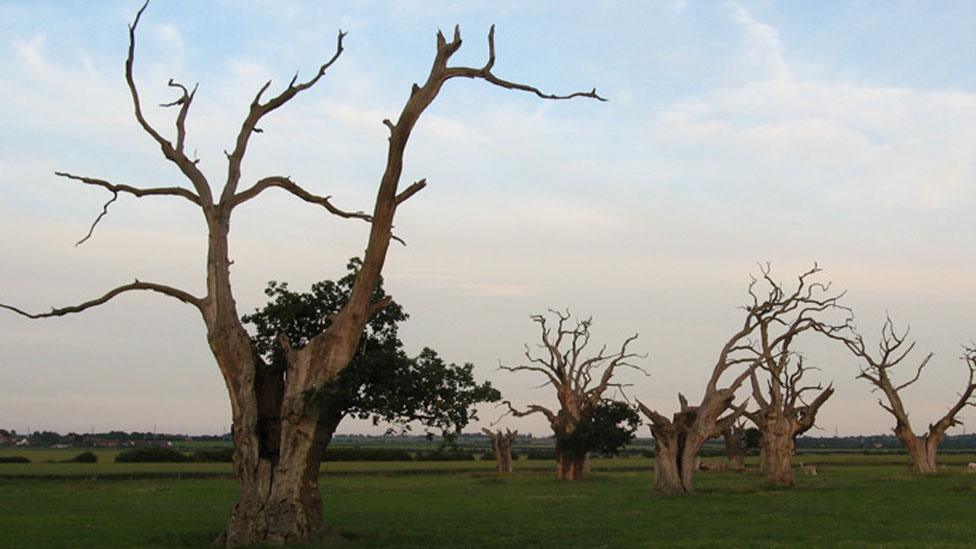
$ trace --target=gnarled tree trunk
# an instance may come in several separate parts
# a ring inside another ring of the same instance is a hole
[[[561,451],[557,449],[557,466],[556,475],[558,480],[576,481],[585,478],[587,457],[586,453],[576,453]]]
[[[792,457],[795,451],[794,439],[789,421],[783,418],[773,418],[764,422],[760,428],[763,432],[762,445],[763,465],[767,483],[777,486],[792,487],[795,483],[795,478],[792,469]]]
[[[496,472],[510,474],[513,472],[512,445],[519,432],[507,430],[504,434],[500,431],[494,432],[488,429],[481,429],[490,439],[496,463]]]

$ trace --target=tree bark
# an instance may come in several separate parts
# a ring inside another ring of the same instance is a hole
[[[511,450],[513,442],[517,435],[517,431],[513,431],[507,430],[505,434],[500,431],[494,432],[488,429],[481,429],[491,441],[496,463],[496,471],[500,473],[511,474],[513,471],[513,462]]]
[[[586,463],[587,457],[586,453],[580,454],[557,451],[557,480],[575,481],[582,480],[585,476]]]
[[[794,440],[790,431],[784,430],[782,425],[778,425],[768,425],[768,430],[764,431],[762,445],[763,443],[764,469],[767,483],[774,486],[791,487],[795,486],[795,479],[791,465],[795,447]]]

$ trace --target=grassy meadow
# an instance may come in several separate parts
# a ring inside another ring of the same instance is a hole
[[[572,484],[551,479],[552,462],[518,460],[516,475],[503,478],[492,472],[489,461],[419,463],[385,462],[324,464],[321,481],[327,521],[359,547],[622,547],[644,546],[785,547],[811,546],[898,547],[972,547],[976,542],[976,476],[965,472],[965,463],[976,460],[974,455],[947,455],[944,473],[926,478],[910,474],[901,455],[833,455],[799,456],[797,461],[818,464],[819,476],[800,476],[795,490],[768,489],[758,473],[702,472],[698,477],[699,496],[672,498],[651,495],[652,460],[645,458],[594,460],[594,473],[585,481]],[[34,464],[0,464],[0,547],[207,547],[221,528],[236,491],[227,464],[117,464],[109,461],[113,451],[99,451],[99,464],[42,463],[40,458],[67,459],[78,452],[69,450],[25,451]]]

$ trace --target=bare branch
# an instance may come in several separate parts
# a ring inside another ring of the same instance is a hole
[[[176,165],[193,185],[199,197],[198,204],[212,205],[212,194],[208,182],[203,174],[197,167],[195,161],[188,159],[183,150],[185,139],[185,119],[194,91],[186,95],[177,118],[177,143],[176,147],[149,124],[143,113],[140,99],[133,72],[135,56],[136,30],[142,15],[150,0],[146,1],[138,11],[133,22],[129,27],[129,45],[127,58],[125,64],[125,77],[133,103],[134,113],[137,121],[144,131],[152,137],[160,147],[165,157]]]
[[[299,93],[310,88],[316,84],[326,72],[338,59],[343,51],[343,40],[346,35],[341,29],[338,33],[335,51],[331,58],[321,65],[313,77],[303,83],[297,83],[298,73],[281,93],[265,102],[261,102],[264,92],[270,87],[271,81],[266,82],[257,93],[252,101],[248,115],[243,122],[236,139],[234,150],[227,154],[228,162],[228,175],[220,200],[221,204],[228,204],[231,209],[241,202],[236,194],[241,175],[241,166],[251,135],[259,132],[257,125],[264,116],[282,106]]]
[[[55,308],[46,313],[30,313],[12,306],[0,303],[0,308],[6,309],[25,317],[35,319],[58,317],[81,312],[94,307],[104,304],[120,294],[131,291],[153,291],[173,298],[193,306],[202,311],[203,300],[184,291],[170,286],[136,280],[134,282],[114,288],[100,297],[77,305]]]
[[[200,204],[200,198],[193,192],[185,188],[177,187],[139,188],[124,184],[113,184],[107,181],[100,179],[76,175],[64,172],[55,172],[55,175],[80,182],[85,184],[104,188],[114,193],[126,193],[140,198],[147,196],[179,196],[199,206]]]
[[[270,188],[281,188],[307,202],[324,207],[331,214],[347,219],[356,218],[372,223],[372,217],[362,211],[350,212],[339,209],[331,203],[331,196],[320,196],[310,193],[287,177],[279,176],[270,176],[260,180],[248,189],[237,194],[234,198],[233,206],[236,206],[257,196],[262,192]]]

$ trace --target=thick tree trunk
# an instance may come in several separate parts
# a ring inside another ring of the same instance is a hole
[[[580,454],[557,451],[557,479],[571,481],[581,480],[585,477],[586,461],[586,453]]]
[[[318,480],[322,457],[341,416],[324,419],[317,413],[310,411],[302,415],[286,417],[280,422],[280,436],[273,441],[267,438],[272,430],[262,429],[249,433],[235,425],[234,437],[237,444],[235,463],[239,489],[238,499],[232,507],[226,529],[219,541],[229,547],[256,544],[316,544],[342,541],[342,537],[324,522]],[[260,449],[257,453],[242,451],[256,446]]]
[[[928,436],[919,437],[914,434],[909,427],[899,423],[895,430],[895,434],[904,445],[909,454],[912,461],[911,465],[914,472],[921,474],[933,474],[938,472],[938,468],[936,460],[938,447],[941,439],[931,438]]]
[[[791,487],[795,485],[795,480],[791,464],[794,448],[794,440],[789,431],[784,433],[779,430],[767,430],[763,437],[763,445],[764,469],[767,483],[774,486]]]
[[[513,471],[513,462],[511,450],[512,443],[512,439],[499,434],[497,441],[493,440],[494,452],[496,464],[496,471],[500,473],[511,474]]]
[[[663,495],[680,495],[688,493],[682,483],[682,477],[676,442],[664,443],[660,439],[656,439],[655,456],[655,473],[653,491]]]

